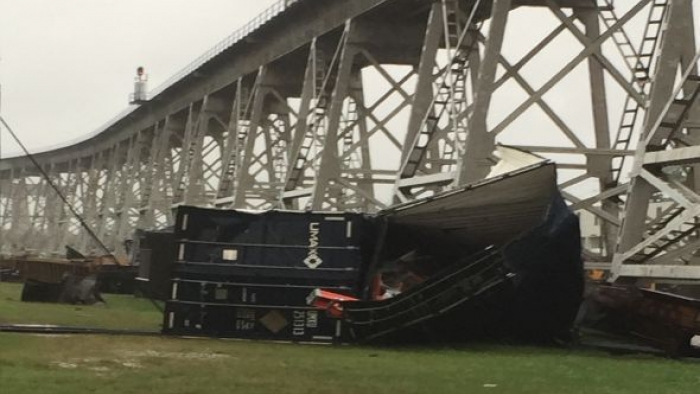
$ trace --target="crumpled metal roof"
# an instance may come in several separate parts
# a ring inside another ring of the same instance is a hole
[[[391,224],[396,224],[419,227],[434,233],[441,233],[447,236],[460,238],[470,243],[484,245],[502,243],[515,237],[532,228],[543,221],[554,196],[558,193],[555,164],[547,161],[535,164],[472,184],[446,193],[404,204],[382,211],[380,215],[386,216]]]

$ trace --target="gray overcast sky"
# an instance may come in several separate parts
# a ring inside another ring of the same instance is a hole
[[[154,88],[224,38],[251,20],[278,0],[83,0],[0,0],[0,82],[3,86],[2,113],[16,129],[30,148],[38,149],[74,139],[93,131],[126,107],[136,67],[143,64],[150,76],[150,88]],[[592,120],[585,117],[591,104],[587,98],[586,64],[582,66],[544,97],[585,140],[591,135]],[[524,8],[511,13],[504,48],[504,55],[513,63],[556,25],[551,13],[544,9]],[[582,48],[572,37],[565,37],[529,63],[522,72],[535,87],[539,87]],[[533,134],[527,135],[531,144],[541,143],[564,137],[541,131],[556,128],[533,107],[531,116],[523,116],[503,134],[504,138],[511,132],[520,133],[521,129],[538,131],[541,141],[532,141]],[[496,93],[491,117],[500,120],[526,98],[520,87],[505,86]],[[619,88],[608,76],[608,84],[612,125],[616,127],[623,96]],[[612,55],[612,63],[621,63],[619,56],[609,43],[603,50]],[[18,152],[5,135],[3,152]],[[630,1],[618,0],[620,14],[630,7]],[[638,36],[640,31],[631,23],[631,35]],[[695,14],[700,17],[700,6],[696,1]]]
[[[0,82],[2,86],[2,114],[22,137],[27,146],[35,149],[75,138],[94,130],[125,108],[131,91],[136,67],[143,64],[150,76],[150,88],[153,88],[277,1],[274,0],[111,0],[0,0]],[[3,136],[3,152],[17,152],[17,147],[10,145],[7,136]]]

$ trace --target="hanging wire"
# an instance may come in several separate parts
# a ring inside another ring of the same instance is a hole
[[[2,115],[0,115],[0,126],[4,125],[11,136],[20,147],[33,164],[39,171],[50,187],[56,192],[59,197],[66,205],[92,239],[105,251],[107,256],[111,257],[118,266],[122,267],[122,265],[113,254],[94,232],[60,190],[53,182],[43,168],[39,164],[31,153],[27,149],[6,121]],[[159,312],[164,312],[162,306],[149,296],[146,297]]]
[[[0,115],[0,121],[7,130],[10,135],[41,174],[49,186],[53,189],[75,217],[88,234],[106,253],[106,255],[112,257],[115,263],[120,266],[122,265],[107,247],[97,236],[83,218],[60,190],[54,183],[41,165],[37,162],[35,158],[28,150],[13,130],[6,121],[2,115]]]

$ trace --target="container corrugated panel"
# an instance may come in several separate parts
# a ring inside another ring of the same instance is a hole
[[[252,307],[244,305],[201,303],[192,303],[176,301],[169,301],[165,313],[165,332],[170,334],[221,337],[228,337],[248,339],[259,339],[312,342],[332,342],[342,337],[342,327],[340,321],[327,317],[321,312],[309,307],[292,307],[264,306]]]
[[[333,322],[307,306],[306,297],[316,288],[321,287],[349,295],[358,295],[361,291],[370,249],[368,219],[361,214],[273,211],[259,212],[214,210],[191,207],[179,207],[175,229],[175,246],[176,254],[170,301],[166,304],[165,333],[300,341],[333,340],[340,332]],[[305,330],[300,330],[302,311],[309,316]],[[245,325],[238,315],[247,313],[248,319]]]
[[[303,285],[273,285],[261,283],[241,283],[196,281],[175,279],[172,288],[173,294],[171,298],[183,301],[211,303],[246,304],[251,306],[262,305],[296,305],[318,287]],[[355,289],[344,286],[323,288],[341,293],[354,293]]]
[[[362,215],[342,213],[331,214],[273,211],[258,213],[212,210],[182,206],[178,211],[178,220],[175,231],[177,248],[176,267],[183,277],[202,278],[209,274],[217,277],[228,276],[233,278],[254,276],[261,277],[306,277],[347,281],[357,277],[362,266],[363,256],[362,243],[365,220]]]

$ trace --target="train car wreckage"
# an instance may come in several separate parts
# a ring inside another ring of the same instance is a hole
[[[51,257],[31,255],[16,256],[3,260],[2,265],[15,274],[16,278],[23,283],[21,301],[80,304],[93,304],[97,302],[104,302],[100,292],[117,293],[133,293],[133,278],[135,274],[135,268],[128,261],[121,261],[112,256],[86,256],[67,245],[65,257]]]
[[[185,206],[178,207],[176,226],[155,231],[138,231],[134,237],[136,254],[127,271],[135,273],[140,295],[166,302],[163,334],[323,342],[397,343],[424,343],[511,339],[542,343],[568,341],[577,327],[638,338],[673,355],[697,354],[689,345],[700,332],[700,301],[691,298],[639,288],[588,283],[584,304],[584,279],[578,218],[570,211],[557,188],[555,165],[528,153],[500,146],[501,159],[489,178],[468,186],[393,207],[377,213],[219,210]],[[16,258],[3,264],[18,272],[26,284],[22,300],[91,303],[100,300],[98,285],[114,272],[125,272],[123,263],[111,256],[89,259],[70,249],[65,259]]]
[[[172,292],[165,309],[164,330],[166,334],[336,342],[401,342],[456,341],[502,337],[547,341],[568,337],[583,294],[583,276],[578,219],[566,205],[557,188],[555,164],[525,157],[525,167],[513,170],[512,163],[497,168],[506,172],[453,191],[397,206],[374,214],[270,211],[263,212],[225,211],[186,207],[178,208],[175,236],[176,260],[172,275]]]

